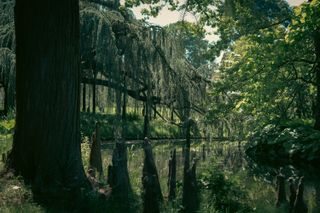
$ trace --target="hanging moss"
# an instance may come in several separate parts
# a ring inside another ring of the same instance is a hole
[[[7,48],[11,50],[14,50],[15,46],[14,27],[14,14],[13,9],[14,1],[7,0],[9,1],[0,1],[0,47],[3,48]]]
[[[191,109],[193,104],[201,102],[205,94],[206,83],[193,67],[188,62],[185,58],[185,51],[181,41],[160,27],[150,25],[134,19],[130,11],[125,9],[119,10],[113,7],[101,6],[95,1],[86,1],[82,0],[80,3],[81,44],[80,42],[81,58],[81,73],[83,78],[92,78],[96,76],[101,79],[105,79],[119,85],[119,88],[125,88],[134,91],[140,96],[144,96],[157,97],[150,100],[161,100],[157,104],[174,109],[180,118],[184,117],[186,103],[182,103],[183,100],[190,103]],[[2,72],[5,74],[7,79],[14,78],[15,67],[14,54],[15,43],[14,32],[14,18],[13,11],[14,1],[0,1],[0,49],[0,57],[2,57],[10,51],[12,55],[11,59],[5,58],[0,59],[1,60],[10,60],[10,66],[6,65],[6,69],[2,68]],[[115,99],[115,88],[108,88],[107,106],[113,106]],[[1,63],[2,67],[7,63]],[[125,86],[123,80],[126,79]],[[181,96],[186,96],[182,100]],[[153,101],[151,105],[156,104]]]

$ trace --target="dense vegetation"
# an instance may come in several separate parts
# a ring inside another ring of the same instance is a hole
[[[2,0],[0,5],[0,152],[2,156],[0,179],[0,211],[17,212],[21,211],[40,212],[46,211],[139,212],[297,212],[316,211],[320,209],[318,175],[320,156],[320,0],[310,0],[294,7],[286,0],[225,0],[201,1],[189,0],[181,2],[174,0],[76,0],[44,1]],[[152,16],[156,17],[164,9],[181,13],[181,19],[164,27],[151,24],[147,20]],[[131,8],[142,6],[143,20],[137,20]],[[218,38],[213,41],[205,40],[208,30]],[[186,22],[185,17],[195,16],[196,22]],[[291,196],[285,195],[288,185]]]

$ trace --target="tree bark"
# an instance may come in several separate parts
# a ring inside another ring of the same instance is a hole
[[[153,119],[155,120],[157,117],[157,107],[156,103],[153,107]]]
[[[276,176],[277,180],[276,186],[277,188],[277,194],[276,207],[280,207],[283,204],[287,203],[286,195],[285,184],[285,177],[282,173],[281,171],[280,174]]]
[[[296,193],[296,197],[292,211],[294,213],[307,213],[308,211],[307,205],[306,204],[303,199],[304,187],[304,177],[301,177],[299,181],[299,183],[298,188]]]
[[[143,131],[144,137],[150,137],[150,122],[149,118],[150,110],[149,102],[148,99],[145,103],[144,121],[144,127]]]
[[[90,112],[91,110],[91,98],[92,88],[89,84],[88,87],[88,103],[87,110],[85,111]]]
[[[156,167],[154,158],[151,145],[148,140],[147,138],[146,138],[143,144],[144,153],[145,155],[144,159],[143,172],[142,178],[143,188],[143,201],[144,205],[143,210],[144,213],[148,213],[152,212],[156,213],[160,212],[159,207],[159,202],[163,202],[163,198],[159,181],[158,173]]]
[[[92,98],[92,111],[94,115],[96,112],[96,84],[95,82],[97,81],[94,81],[93,85],[92,83],[92,89],[93,93]],[[94,80],[96,80],[96,73],[94,76]]]
[[[124,85],[125,91],[123,92],[123,96],[122,111],[122,120],[125,121],[127,116],[126,117],[127,113],[127,94],[126,92],[127,88],[126,83],[126,79],[124,76]]]
[[[136,100],[145,102],[147,101],[147,97],[139,94],[145,90],[134,90],[128,89],[128,88],[121,85],[121,83],[117,83],[120,81],[115,82],[107,81],[109,80],[96,79],[82,78],[82,83],[93,84],[95,81],[96,85],[106,86],[106,87],[114,89],[127,94],[127,95]],[[160,104],[161,100],[161,98],[156,96],[149,97],[152,104]]]
[[[128,210],[130,203],[130,198],[132,195],[132,190],[128,171],[127,162],[127,148],[123,141],[117,141],[116,144],[114,151],[113,149],[112,161],[112,165],[109,165],[108,170],[108,183],[112,189],[112,196],[114,197],[115,201],[121,203],[121,207],[123,211],[124,211]]]
[[[120,90],[115,90],[116,102],[116,120],[114,124],[115,127],[114,132],[114,136],[116,144],[114,148],[112,158],[112,165],[109,166],[108,171],[108,182],[112,190],[112,195],[116,203],[120,204],[119,207],[121,210],[119,209],[120,212],[124,212],[128,210],[130,206],[130,198],[132,195],[132,190],[129,175],[127,163],[127,148],[123,139],[123,132],[121,116],[121,101],[122,95]]]
[[[86,83],[83,83],[82,99],[82,111],[85,112],[86,110]]]
[[[61,196],[61,191],[67,188],[78,192],[82,186],[88,183],[83,168],[80,147],[80,127],[79,123],[80,109],[79,93],[80,89],[79,54],[79,0],[62,0],[54,1],[44,0],[40,1],[34,0],[27,1],[23,0],[16,0],[15,11],[16,55],[16,85],[17,105],[16,124],[12,149],[7,164],[7,169],[13,169],[17,175],[23,176],[26,182],[32,184],[35,198],[45,201],[54,200],[56,196]]]
[[[315,49],[316,53],[316,65],[315,69],[316,79],[316,85],[317,93],[316,97],[315,116],[315,122],[314,129],[319,130],[320,130],[320,32],[316,32],[316,34],[314,38]]]
[[[168,196],[169,200],[172,200],[176,198],[176,150],[175,148],[173,152],[171,152],[171,156],[169,162],[169,168],[168,183],[167,183],[169,190],[169,194]]]
[[[184,123],[185,134],[186,140],[186,144],[184,152],[184,167],[183,188],[183,194],[182,203],[183,207],[180,212],[184,212],[188,213],[191,212],[195,212],[198,208],[199,204],[199,200],[197,191],[196,176],[196,163],[194,157],[191,167],[190,166],[190,155],[191,135],[190,133],[192,121],[193,120],[189,119]]]
[[[100,125],[97,121],[95,131],[93,134],[89,160],[89,167],[96,170],[99,174],[100,178],[103,174],[103,171],[101,153],[101,146],[100,129]]]

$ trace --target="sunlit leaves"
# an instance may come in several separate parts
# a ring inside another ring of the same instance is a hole
[[[255,119],[255,123],[264,124],[281,119],[287,119],[297,115],[297,110],[302,109],[305,113],[310,115],[311,103],[314,92],[311,92],[309,88],[314,88],[301,79],[307,79],[309,71],[310,65],[299,61],[309,54],[310,49],[303,50],[300,45],[288,43],[285,39],[288,32],[284,26],[280,25],[269,29],[262,29],[257,33],[250,34],[242,36],[233,43],[224,55],[220,68],[219,76],[220,74],[219,82],[214,85],[212,96],[224,94],[229,94],[227,102],[234,101],[227,114],[248,118],[253,116]]]
[[[315,33],[320,31],[320,2],[319,0],[315,0],[310,3],[305,3],[300,6],[295,8],[292,23],[289,28],[290,32],[286,38],[287,41],[292,43],[294,42],[298,42],[302,39],[305,39],[306,42],[311,39],[312,41],[312,37]]]

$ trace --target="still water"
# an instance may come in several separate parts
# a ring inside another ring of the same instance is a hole
[[[308,207],[308,211],[313,213],[320,212],[320,172],[316,169],[302,164],[299,168],[289,165],[268,165],[268,163],[258,164],[254,162],[246,156],[243,148],[236,143],[206,142],[194,142],[191,147],[191,155],[196,156],[197,162],[197,174],[214,168],[218,168],[224,173],[226,178],[232,178],[248,196],[248,203],[253,206],[256,212],[289,212],[286,210],[275,208],[276,198],[276,176],[282,167],[287,180],[291,178],[297,179],[303,175],[305,180],[304,200]],[[178,187],[182,185],[183,165],[183,144],[179,143],[163,143],[159,144],[155,142],[152,145],[161,186],[164,197],[168,192],[167,184],[168,168],[168,161],[170,157],[170,151],[176,148],[177,154],[177,175]],[[128,166],[131,183],[135,193],[140,194],[142,189],[141,178],[144,154],[140,145],[128,145]],[[111,163],[112,146],[103,146],[103,160],[104,168]],[[289,185],[286,180],[286,187],[287,199],[289,199]]]

